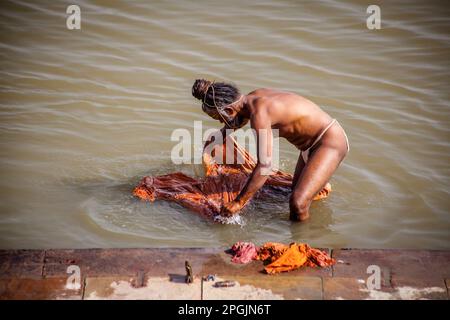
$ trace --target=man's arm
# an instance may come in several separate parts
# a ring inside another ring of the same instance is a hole
[[[259,114],[251,118],[251,127],[255,130],[257,141],[257,153],[258,161],[252,173],[249,177],[243,189],[235,200],[224,206],[224,214],[233,214],[243,208],[254,195],[265,183],[271,171],[272,159],[272,149],[273,139],[270,118],[265,114]]]

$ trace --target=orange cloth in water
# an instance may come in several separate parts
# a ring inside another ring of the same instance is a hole
[[[143,178],[133,192],[136,197],[153,202],[157,199],[161,199],[174,201],[195,212],[212,219],[219,214],[224,204],[233,201],[244,187],[248,177],[252,173],[255,163],[250,154],[239,146],[233,138],[229,138],[223,143],[214,147],[213,157],[207,153],[203,152],[203,162],[205,170],[205,177],[200,179],[194,179],[180,172],[154,177],[147,176]],[[284,172],[278,171],[269,177],[259,194],[280,192],[286,196],[291,191],[292,175]],[[228,151],[233,157],[232,164],[226,164],[225,156]],[[216,159],[222,159],[222,164],[217,163]],[[316,196],[316,200],[327,196]]]
[[[267,264],[264,269],[268,274],[272,274],[295,270],[302,266],[317,267],[315,266],[325,267],[333,265],[336,261],[333,259],[324,252],[320,250],[312,248],[306,244],[301,244],[293,243],[288,246],[280,243],[266,243],[258,250],[258,259],[263,261]]]

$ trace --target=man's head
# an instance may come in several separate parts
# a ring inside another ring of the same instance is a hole
[[[220,82],[213,82],[202,79],[196,79],[192,88],[192,95],[196,98],[202,101],[202,110],[214,119],[224,123],[231,128],[237,128],[242,126],[243,120],[237,115],[242,108],[242,102],[241,104],[242,95],[237,87],[231,84]]]

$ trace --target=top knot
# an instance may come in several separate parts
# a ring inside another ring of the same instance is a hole
[[[196,79],[192,88],[192,95],[196,98],[203,101],[208,89],[212,84],[212,82],[204,79]]]

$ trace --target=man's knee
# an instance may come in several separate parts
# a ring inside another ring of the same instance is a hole
[[[289,204],[290,206],[290,220],[297,221],[303,221],[309,218],[309,209],[311,201],[311,200],[305,198],[301,196],[297,196],[294,194],[292,194]]]

